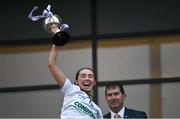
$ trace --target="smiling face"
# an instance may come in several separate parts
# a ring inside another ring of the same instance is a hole
[[[119,87],[114,85],[115,86],[112,86],[106,89],[105,97],[108,104],[112,111],[116,113],[121,110],[124,104],[124,101],[126,97],[126,94],[121,92]]]
[[[75,82],[81,89],[81,90],[86,92],[87,94],[91,94],[93,87],[96,83],[95,78],[94,80],[94,75],[92,71],[93,70],[87,69],[89,68],[85,68],[81,70],[77,73],[77,76]]]

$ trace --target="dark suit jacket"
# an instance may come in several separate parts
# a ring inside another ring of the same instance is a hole
[[[145,112],[141,111],[139,111],[131,109],[125,107],[124,118],[147,118],[147,116]],[[103,119],[107,119],[111,118],[111,113],[110,112],[108,113],[103,116],[105,118]]]

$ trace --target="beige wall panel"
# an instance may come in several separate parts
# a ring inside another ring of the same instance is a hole
[[[49,90],[44,91],[38,91],[26,92],[8,93],[0,93],[0,118],[58,118],[59,116],[62,103],[63,100],[62,95],[59,90]]]
[[[180,43],[178,42],[176,43],[162,44],[161,47],[161,61],[162,73],[162,77],[179,77],[180,75]]]
[[[1,84],[0,87],[4,87],[23,86],[35,85],[50,84],[56,84],[56,83],[52,77],[48,69],[48,61],[49,51],[39,51],[37,52],[30,52],[12,53],[2,54],[0,55],[1,59],[0,66],[1,76],[0,80]],[[75,74],[78,69],[86,66],[91,67],[91,49],[89,48],[83,49],[75,49],[63,50],[59,50],[58,55],[58,64],[60,64],[63,70],[67,75],[70,79],[74,80]]]
[[[161,44],[161,59],[162,65],[161,63],[162,71],[162,77],[180,77],[180,43],[178,42],[174,43],[164,44]],[[162,87],[162,117],[171,118],[179,118],[180,116],[179,109],[180,111],[180,106],[179,102],[180,98],[180,83],[169,83],[167,84],[163,84]]]
[[[162,87],[162,118],[179,118],[180,116],[179,109],[180,111],[180,106],[179,102],[180,98],[180,83],[170,83],[166,84],[163,84]]]
[[[150,66],[149,61],[150,63],[149,54],[149,46],[147,45],[139,45],[141,46],[135,45],[137,46],[114,47],[102,48],[98,48],[98,73],[99,81],[109,81],[120,80],[135,79],[150,78]]]

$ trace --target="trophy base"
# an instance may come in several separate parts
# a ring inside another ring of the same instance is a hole
[[[57,46],[62,46],[68,43],[70,37],[69,33],[64,31],[59,31],[61,32],[56,32],[58,33],[54,34],[53,39],[53,44],[55,44]]]

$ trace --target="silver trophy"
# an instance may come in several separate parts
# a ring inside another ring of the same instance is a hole
[[[40,18],[44,18],[42,25],[43,25],[44,30],[53,35],[53,42],[55,45],[62,46],[69,42],[69,37],[70,37],[68,32],[66,30],[70,27],[66,24],[63,24],[62,21],[61,17],[57,16],[59,15],[54,14],[50,11],[51,7],[51,5],[48,5],[46,9],[43,11],[42,15],[34,16],[32,16],[33,12],[39,8],[35,6],[30,13],[28,17],[33,21],[36,21],[40,19]]]

